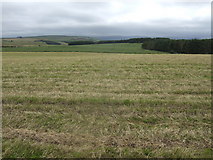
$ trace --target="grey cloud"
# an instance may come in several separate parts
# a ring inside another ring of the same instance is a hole
[[[125,11],[115,13],[111,11],[109,3],[3,3],[3,36],[26,36],[37,35],[52,34],[57,35],[61,34],[66,35],[97,36],[107,36],[114,35],[131,36],[158,37],[160,36],[178,38],[206,38],[210,37],[210,29],[211,23],[210,19],[206,18],[202,19],[192,18],[191,20],[187,20],[167,19],[163,17],[159,20],[155,20],[151,21],[143,22],[138,21],[137,23],[129,22],[121,23],[117,22],[109,23],[107,21],[114,17],[114,14],[121,14]],[[126,5],[126,12],[128,12],[128,5]],[[198,6],[191,6],[195,8]],[[131,6],[132,9],[135,6]]]
[[[33,31],[27,30],[25,31],[27,32],[22,32],[22,30],[14,30],[14,33],[16,33],[19,35],[38,35],[53,34],[58,33],[56,34],[69,35],[78,35],[85,36],[83,35],[92,36],[100,36],[123,35],[128,36],[132,35],[137,36],[139,35],[145,37],[158,37],[162,36],[164,37],[181,38],[185,38],[189,37],[194,38],[202,38],[209,37],[211,32],[205,31],[200,32],[198,29],[194,28],[195,29],[187,28],[175,28],[175,31],[170,28],[169,26],[167,27],[160,25],[157,28],[151,25],[145,25],[141,26],[140,24],[115,24],[117,25],[112,25],[108,26],[104,25],[90,26],[85,26],[87,27],[82,26],[74,27],[76,26],[62,27],[46,27],[33,29]]]
[[[44,24],[44,23],[46,24],[61,23],[63,24],[63,22],[68,23],[72,22],[79,23],[90,23],[99,22],[104,19],[100,18],[102,17],[96,16],[88,16],[88,13],[78,14],[80,13],[73,13],[67,12],[69,13],[58,14],[50,13],[44,15],[46,16],[39,17],[37,21],[39,25],[40,24]]]

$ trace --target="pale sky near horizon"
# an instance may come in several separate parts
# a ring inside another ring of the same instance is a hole
[[[211,38],[211,0],[107,0],[63,0],[59,2],[56,0],[49,1],[33,0],[29,1],[9,0],[2,0],[2,29],[3,27],[2,36],[5,37],[26,36],[47,35],[57,35],[102,36],[113,36],[117,35],[122,36],[160,37],[181,38]]]

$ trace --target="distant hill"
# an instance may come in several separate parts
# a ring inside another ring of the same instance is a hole
[[[117,36],[96,36],[98,37],[94,37],[100,40],[119,40],[124,39],[127,37]]]
[[[97,39],[95,38],[83,36],[73,36],[57,35],[44,35],[46,36],[42,36],[26,37],[27,38],[34,38],[39,39],[50,40],[59,42],[66,41],[82,41],[86,40],[84,41],[89,40],[94,41]]]
[[[8,38],[4,38],[2,39],[2,43],[3,47],[7,47],[22,46],[36,46],[53,45],[66,45],[69,43],[67,42],[82,41],[97,41],[97,39],[92,37],[80,36],[73,36],[55,35],[45,35],[41,36],[36,36],[24,37]]]
[[[95,39],[102,40],[124,40],[132,38],[141,38],[141,36],[98,36],[94,37]]]

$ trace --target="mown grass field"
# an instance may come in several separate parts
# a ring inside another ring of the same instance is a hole
[[[71,157],[138,157],[201,158],[210,158],[212,154],[211,143],[211,55],[185,55],[157,54],[114,54],[94,53],[22,52],[3,52],[3,157],[8,158],[20,157],[27,158],[56,157],[60,158]]]
[[[144,54],[155,54],[164,53],[159,51],[154,51],[146,50],[142,48],[140,43],[117,43],[115,44],[102,44],[84,45],[74,45],[70,46],[64,45],[59,45],[53,46],[55,45],[37,46],[29,46],[23,47],[25,46],[14,48],[3,48],[3,51],[6,52],[86,52],[113,53],[126,53],[133,54],[131,53]]]

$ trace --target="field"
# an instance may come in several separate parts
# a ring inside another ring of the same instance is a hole
[[[12,48],[3,48],[3,51],[6,52],[48,52],[84,52],[109,53],[126,53],[133,54],[131,53],[144,54],[150,54],[157,53],[155,54],[163,53],[163,52],[147,50],[141,48],[141,44],[139,43],[118,43],[114,44],[102,44],[84,45],[74,45],[70,46],[60,45],[55,46],[51,45],[41,46],[22,47]]]
[[[199,158],[210,158],[212,154],[211,143],[211,55],[185,55],[157,54],[117,54],[95,53],[69,52],[3,52],[3,151],[3,157],[8,158],[21,157],[26,158],[59,157],[136,157]]]
[[[41,45],[47,45],[43,42],[36,42],[37,39],[33,38],[28,38],[20,39],[14,38],[11,38],[7,39],[3,39],[2,42],[3,46],[33,46],[38,45],[36,46]]]

